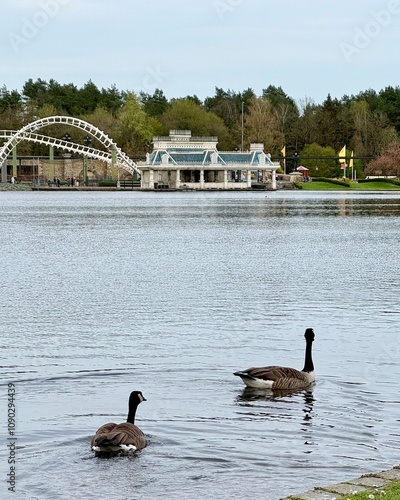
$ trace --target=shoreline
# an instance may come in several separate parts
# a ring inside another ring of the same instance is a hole
[[[375,473],[366,473],[357,478],[334,484],[322,487],[317,487],[304,493],[291,495],[280,499],[281,500],[342,500],[353,497],[356,493],[367,492],[373,494],[378,493],[394,483],[400,482],[400,465],[396,465],[391,469]]]
[[[289,188],[283,188],[275,190],[265,189],[186,189],[142,189],[138,187],[123,187],[117,188],[113,186],[104,187],[94,186],[62,186],[58,187],[52,186],[44,186],[35,187],[31,184],[20,184],[0,183],[0,192],[42,191],[48,192],[55,191],[60,191],[65,192],[69,191],[77,192],[81,191],[86,192],[151,192],[203,192],[245,192],[274,193],[283,191],[287,192],[292,191],[309,193],[314,192],[318,193],[325,192],[335,192],[342,191],[348,193],[360,193],[367,194],[368,192],[391,193],[399,193],[400,189],[370,189],[349,189],[341,190],[336,188],[320,190],[321,189],[307,189],[305,190]]]

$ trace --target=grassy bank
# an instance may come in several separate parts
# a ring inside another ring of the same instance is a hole
[[[315,500],[319,499],[340,500],[366,500],[375,499],[396,500],[400,500],[400,466],[398,465],[391,469],[375,473],[364,474],[358,478],[341,483],[337,483],[323,487],[315,487],[314,489],[298,495],[291,495],[283,500]]]
[[[363,182],[350,181],[348,186],[344,185],[334,184],[330,182],[318,181],[309,182],[300,184],[300,189],[304,190],[315,191],[349,191],[400,191],[400,185],[396,185],[390,182],[379,181]]]
[[[375,499],[396,500],[400,500],[400,482],[394,482],[388,486],[387,486],[369,491],[366,491],[354,494],[351,495],[351,500],[368,500]],[[342,498],[348,498],[347,496]]]

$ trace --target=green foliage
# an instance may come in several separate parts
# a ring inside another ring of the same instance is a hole
[[[323,147],[315,143],[305,145],[300,154],[300,156],[302,165],[309,169],[309,174],[312,178],[316,176],[323,177],[336,177],[341,175],[340,165],[337,159],[335,159],[337,152],[331,147]],[[319,157],[327,157],[327,159],[322,159]],[[311,157],[311,159],[306,158]]]
[[[218,117],[222,119],[229,132],[229,140],[222,141],[223,145],[220,149],[231,150],[241,147],[241,131],[242,119],[248,112],[251,100],[256,96],[253,90],[249,88],[241,92],[235,92],[229,89],[226,91],[221,88],[216,87],[214,96],[205,98],[204,105],[205,110],[215,113]]]
[[[342,126],[339,115],[340,109],[341,109],[339,101],[331,98],[329,93],[326,99],[321,106],[318,107],[315,114],[316,130],[315,129],[316,138],[315,142],[325,147],[333,147],[335,150],[340,148],[343,142],[342,137]]]
[[[155,135],[159,135],[162,129],[161,125],[156,118],[148,116],[143,109],[143,105],[140,102],[138,97],[133,93],[128,93],[126,97],[125,102],[118,114],[118,129],[116,133],[119,146],[123,148],[128,154],[135,155],[139,154],[144,155],[147,149],[147,146]]]
[[[173,100],[171,104],[165,112],[160,118],[160,120],[164,127],[164,133],[166,134],[171,130],[191,130],[193,136],[217,136],[219,140],[219,149],[222,150],[226,149],[226,145],[229,141],[229,132],[222,119],[214,113],[207,111],[194,100],[185,98]]]
[[[153,95],[143,92],[140,93],[140,99],[143,106],[143,109],[148,116],[153,117],[159,117],[166,111],[169,106],[169,103],[162,90],[156,89]]]
[[[355,182],[352,188],[359,191],[399,191],[400,187],[392,183],[386,182],[387,183],[381,182],[371,182],[367,183],[361,182]]]
[[[119,126],[117,117],[109,110],[99,105],[93,112],[86,114],[81,115],[80,118],[85,121],[92,124],[104,132],[111,137],[117,137],[118,133],[118,126]],[[79,142],[82,143],[84,138],[87,134],[82,131]],[[94,147],[99,147],[99,144],[95,145],[92,141],[91,145]],[[75,129],[74,134],[76,134],[79,132]]]
[[[386,115],[389,121],[395,128],[398,134],[400,131],[400,116],[399,112],[400,106],[400,87],[395,87],[389,86],[379,92],[379,98],[377,101],[377,105],[378,109]]]
[[[22,102],[21,95],[15,90],[9,92],[4,84],[0,89],[0,114],[7,110],[12,109],[19,107]]]
[[[367,183],[363,182],[352,181],[348,182],[349,186],[344,186],[339,183],[334,183],[327,179],[323,180],[318,180],[312,179],[312,182],[308,182],[303,184],[303,189],[313,191],[340,190],[347,189],[345,190],[364,191],[396,191],[400,190],[400,186],[387,182],[388,183],[380,182],[371,182]]]
[[[99,90],[95,84],[89,80],[83,87],[79,89],[72,83],[61,85],[52,78],[48,82],[41,79],[34,80],[30,79],[23,86],[21,98],[27,102],[31,102],[39,109],[46,105],[51,105],[56,109],[58,114],[65,114],[75,116],[93,112],[99,105],[115,113],[119,109],[122,104],[122,94],[118,92],[114,85],[109,89],[105,89]]]
[[[110,86],[112,87],[106,89],[102,88],[97,107],[100,107],[114,114],[115,115],[122,105],[123,101],[124,94],[117,89],[115,85]]]
[[[226,91],[221,88],[216,87],[214,97],[207,97],[204,102],[205,109],[214,113],[221,118],[229,129],[239,129],[242,115],[242,105],[243,107],[244,113],[247,113],[251,99],[256,96],[253,90],[249,88],[241,92],[235,92],[229,89]]]
[[[369,490],[357,493],[351,495],[351,500],[387,500],[399,500],[400,496],[400,482],[393,482],[386,486],[378,488],[370,489]]]
[[[294,100],[285,93],[282,88],[270,85],[262,91],[262,97],[270,102],[276,118],[279,131],[286,136],[285,142],[288,143],[295,142],[296,137],[296,125],[300,116],[299,109]]]
[[[325,183],[337,185],[345,187],[350,187],[350,182],[346,181],[342,181],[335,179],[326,178],[320,177],[314,177],[316,178],[312,178],[312,182],[325,182]]]
[[[353,124],[353,135],[351,141],[351,147],[356,150],[358,155],[369,155],[376,156],[386,146],[391,142],[396,141],[397,135],[394,126],[389,123],[387,116],[380,113],[373,113],[367,101],[362,99],[351,102],[349,107],[351,120]]]
[[[0,89],[0,128],[15,130],[37,118],[58,114],[80,117],[96,125],[112,137],[129,155],[140,156],[147,152],[153,135],[168,134],[169,129],[183,128],[192,130],[193,135],[214,135],[219,137],[218,147],[222,150],[230,150],[241,147],[243,130],[246,148],[251,142],[264,142],[266,151],[276,157],[284,145],[289,155],[296,151],[302,156],[337,156],[337,152],[346,144],[348,151],[354,150],[354,166],[358,178],[363,177],[363,171],[371,163],[370,167],[387,175],[398,175],[400,165],[390,145],[400,142],[400,87],[388,86],[378,92],[370,89],[353,96],[345,96],[341,99],[333,99],[329,94],[321,105],[308,100],[297,102],[279,86],[267,85],[258,97],[250,87],[240,92],[216,87],[215,94],[201,101],[196,95],[167,99],[161,89],[156,89],[152,95],[144,92],[132,99],[132,93],[118,90],[114,85],[109,88],[99,88],[90,80],[81,87],[71,83],[59,83],[53,79],[47,80],[38,78],[26,80],[21,92],[7,89],[4,84]],[[337,160],[312,158],[301,162],[309,169],[312,176],[334,177],[342,174]],[[40,146],[24,142],[18,150],[23,154],[38,154]],[[80,132],[73,131],[78,140],[82,140]],[[376,157],[380,160],[374,164],[370,161]],[[66,132],[58,128],[58,135]]]
[[[117,181],[115,180],[102,180],[98,182],[99,187],[115,187],[115,189],[117,185]]]
[[[396,179],[382,178],[375,178],[373,179],[359,179],[358,182],[361,183],[387,183],[392,184],[398,186],[400,186],[400,181]]]

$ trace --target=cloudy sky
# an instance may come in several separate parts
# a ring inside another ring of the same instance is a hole
[[[115,85],[120,90],[144,91],[152,94],[156,88],[162,89],[168,98],[196,95],[201,99],[215,94],[215,87],[240,91],[251,87],[258,96],[269,85],[281,86],[285,92],[296,100],[308,98],[320,104],[329,94],[338,98],[372,88],[378,91],[389,85],[399,86],[399,56],[400,0],[9,0],[1,0],[2,21],[0,31],[0,85],[20,91],[29,78],[54,79],[60,83],[73,83],[79,87],[91,79],[99,88]]]

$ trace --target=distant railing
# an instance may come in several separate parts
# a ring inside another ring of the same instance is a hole
[[[164,141],[173,143],[180,142],[218,142],[218,137],[216,136],[204,137],[200,136],[190,137],[189,136],[175,137],[171,138],[171,136],[157,136],[153,138],[153,142],[157,142]]]
[[[191,130],[182,130],[176,129],[178,130],[170,130],[170,136],[191,136]]]
[[[131,188],[140,187],[141,185],[141,181],[139,180],[121,180],[120,183],[120,187],[123,188]]]

